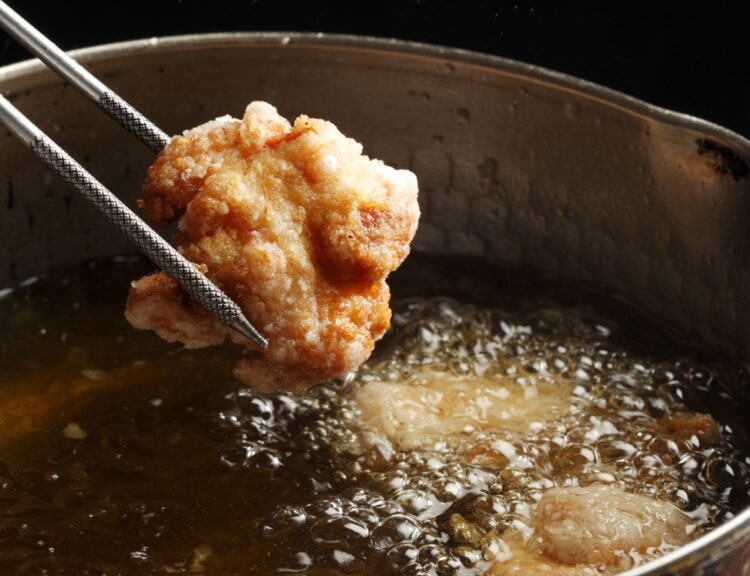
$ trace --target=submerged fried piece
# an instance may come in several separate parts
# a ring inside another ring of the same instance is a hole
[[[721,427],[710,414],[691,412],[679,412],[661,418],[657,425],[657,431],[673,439],[690,442],[697,446],[708,447],[718,445],[721,441]]]
[[[174,138],[149,169],[141,205],[149,222],[163,227],[180,218],[173,242],[185,257],[205,269],[207,275],[240,305],[247,316],[269,339],[269,348],[261,354],[249,343],[211,318],[205,311],[191,302],[171,280],[161,274],[145,277],[132,285],[125,314],[134,327],[155,330],[160,337],[194,348],[219,344],[228,337],[247,346],[251,353],[237,364],[234,375],[259,390],[302,390],[311,385],[342,374],[365,361],[390,322],[389,290],[384,278],[405,259],[419,219],[416,177],[409,171],[393,169],[363,155],[361,145],[343,136],[332,123],[300,116],[292,126],[267,103],[252,102],[241,121],[222,117]]]
[[[546,491],[533,514],[534,536],[527,540],[512,530],[503,534],[499,553],[489,572],[494,576],[594,576],[618,572],[640,564],[648,550],[659,549],[665,553],[687,542],[689,517],[670,503],[643,495],[629,493],[615,486],[591,485],[586,487],[553,488]]]
[[[465,377],[428,367],[415,367],[407,381],[386,382],[375,380],[366,383],[354,393],[364,429],[380,436],[372,439],[376,444],[384,437],[402,450],[431,449],[447,444],[452,445],[465,462],[499,470],[511,468],[522,469],[528,464],[509,439],[539,428],[542,424],[565,416],[573,408],[573,394],[571,382],[562,376],[518,373],[512,378],[499,374]],[[548,488],[532,511],[526,530],[513,526],[498,534],[486,532],[454,513],[447,528],[456,542],[487,550],[492,539],[492,563],[487,573],[498,576],[593,576],[615,573],[639,564],[656,551],[666,553],[690,540],[690,518],[671,503],[644,495],[629,493],[614,485],[595,484],[581,487]],[[707,415],[688,413],[681,417],[655,423],[655,428],[671,435],[715,437],[716,423]],[[460,531],[453,529],[457,519],[464,521]]]
[[[437,442],[453,441],[460,435],[480,431],[528,432],[532,424],[542,422],[560,416],[569,410],[571,393],[569,383],[563,379],[535,380],[529,378],[528,386],[522,386],[514,379],[500,376],[476,377],[460,377],[442,372],[426,370],[409,382],[388,382],[374,381],[366,384],[356,392],[356,399],[364,425],[384,435],[403,449],[428,448]],[[473,446],[470,456],[473,460],[492,465],[494,453],[492,447]]]
[[[628,568],[636,558],[650,548],[667,550],[682,545],[689,539],[687,530],[689,522],[688,516],[671,504],[644,495],[628,493],[614,486],[593,485],[585,487],[554,488],[545,492],[536,510],[534,519],[544,554],[551,560],[570,565],[580,564],[616,566],[621,569]]]

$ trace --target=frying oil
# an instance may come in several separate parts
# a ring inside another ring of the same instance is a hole
[[[366,366],[343,380],[316,387],[304,396],[258,394],[231,379],[231,367],[242,352],[232,346],[188,352],[128,326],[122,315],[128,284],[147,268],[139,259],[121,258],[56,273],[2,294],[0,309],[0,573],[65,575],[204,574],[223,576],[279,573],[448,575],[482,573],[500,556],[496,545],[484,535],[518,533],[533,541],[532,509],[550,487],[604,483],[669,501],[690,515],[695,537],[730,518],[747,504],[750,478],[741,403],[747,400],[748,376],[739,364],[712,359],[623,306],[599,297],[472,263],[412,257],[394,277],[393,325]],[[441,437],[418,428],[407,437],[385,429],[363,412],[362,393],[377,384],[424,385],[423,374],[465,382],[502,380],[509,397],[520,391],[533,403],[542,391],[565,385],[566,406],[524,426],[485,426],[481,397],[471,397],[479,412],[461,416],[472,421]],[[674,440],[658,431],[663,418],[710,411],[721,425],[721,441],[708,446],[691,438]],[[645,562],[664,550],[652,550],[632,562]]]

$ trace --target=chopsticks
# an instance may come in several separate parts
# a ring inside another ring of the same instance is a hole
[[[120,200],[17,109],[4,96],[0,95],[0,122],[40,160],[72,186],[105,215],[129,240],[216,318],[264,349],[269,343],[254,327],[241,311],[240,307]],[[55,45],[14,11],[4,2],[0,1],[0,25],[23,45],[101,107],[110,116],[116,120],[156,153],[170,141],[167,135]]]

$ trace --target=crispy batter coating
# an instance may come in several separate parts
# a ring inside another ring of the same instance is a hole
[[[682,412],[662,417],[657,424],[657,431],[675,440],[686,441],[705,448],[717,445],[721,442],[721,427],[710,414],[691,412]]]
[[[552,560],[565,564],[574,565],[580,564],[618,566],[622,569],[629,568],[634,554],[641,554],[650,548],[672,548],[684,544],[688,539],[689,517],[670,503],[640,494],[629,493],[617,487],[606,485],[592,485],[585,487],[552,488],[545,492],[535,512],[534,519],[545,555]]]
[[[225,117],[203,125],[174,138],[149,169],[140,204],[152,225],[165,226],[179,219],[173,242],[185,257],[205,269],[207,275],[240,305],[250,320],[269,338],[269,348],[261,354],[253,345],[214,320],[163,274],[150,275],[132,284],[126,312],[127,319],[134,327],[155,330],[160,337],[194,348],[219,344],[228,337],[252,351],[234,368],[236,377],[260,390],[300,390],[353,369],[366,360],[390,321],[389,290],[384,278],[406,258],[419,218],[416,177],[410,172],[391,168],[362,154],[362,146],[343,136],[331,122],[300,116],[292,126],[267,102],[250,103],[241,121]]]
[[[527,539],[513,530],[506,531],[498,541],[496,558],[488,573],[497,576],[594,576],[619,572],[639,564],[648,550],[659,549],[666,553],[689,540],[689,517],[671,504],[645,495],[629,493],[617,487],[596,484],[584,487],[551,488],[544,493],[533,515],[536,535]]]

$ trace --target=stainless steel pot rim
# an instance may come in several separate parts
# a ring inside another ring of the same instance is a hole
[[[711,134],[735,146],[740,154],[750,157],[750,140],[724,127],[697,117],[660,107],[592,82],[542,67],[488,54],[455,48],[379,37],[301,32],[233,32],[227,33],[194,34],[146,38],[81,48],[70,52],[74,57],[82,62],[93,61],[103,57],[116,57],[138,52],[181,50],[187,48],[213,48],[244,44],[301,47],[307,45],[388,53],[409,56],[421,56],[450,63],[457,62],[527,79],[531,82],[551,86],[587,99],[618,108],[631,114]],[[32,59],[0,67],[0,81],[44,70],[45,66],[38,60]]]
[[[138,53],[173,51],[198,48],[205,49],[247,45],[259,46],[324,47],[335,49],[379,52],[410,57],[423,57],[447,64],[457,63],[486,69],[490,72],[520,77],[532,84],[551,86],[575,96],[619,109],[629,114],[709,134],[734,147],[737,153],[750,160],[750,140],[717,124],[689,115],[665,109],[588,81],[541,67],[504,58],[460,49],[392,39],[361,36],[315,33],[285,32],[240,32],[227,33],[195,34],[142,39],[87,47],[71,51],[72,55],[81,62],[93,62]],[[729,521],[697,539],[662,557],[645,565],[624,572],[621,576],[635,576],[671,573],[671,569],[688,565],[694,560],[707,559],[718,556],[750,530],[750,507]],[[0,83],[45,71],[46,67],[39,61],[34,59],[0,67]]]

